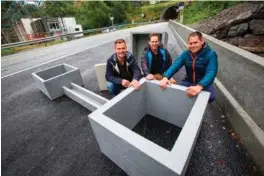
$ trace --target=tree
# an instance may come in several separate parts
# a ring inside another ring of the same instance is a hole
[[[42,16],[41,11],[41,10],[38,6],[31,4],[25,4],[22,9],[24,14],[23,17],[26,18],[40,18]]]
[[[42,14],[47,17],[62,17],[71,16],[75,16],[74,2],[70,1],[44,1],[44,2],[41,6]]]
[[[22,18],[36,18],[41,17],[41,15],[39,7],[35,5],[31,4],[25,4],[24,2],[20,1],[21,2],[11,1],[1,1],[1,14],[2,12],[1,21],[2,27],[7,28],[9,28],[16,23]]]
[[[87,1],[89,2],[83,2],[81,7],[77,10],[76,14],[77,22],[81,24],[82,25],[84,29],[89,29],[102,27],[107,26],[111,24],[109,16],[109,12],[110,10],[104,2],[100,1],[96,2],[92,1]]]

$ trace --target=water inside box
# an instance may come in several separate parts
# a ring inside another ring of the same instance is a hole
[[[170,151],[174,145],[180,133],[182,128],[176,126],[172,124],[155,117],[148,114],[146,114],[138,123],[132,130],[133,131],[149,140],[166,149]]]

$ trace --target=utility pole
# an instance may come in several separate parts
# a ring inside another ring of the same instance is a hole
[[[113,28],[114,26],[114,22],[113,24],[114,17],[112,16],[110,16],[110,19],[112,23]]]
[[[184,6],[184,2],[181,2],[177,5],[179,5],[180,15],[180,23],[183,24],[184,12],[183,14]]]

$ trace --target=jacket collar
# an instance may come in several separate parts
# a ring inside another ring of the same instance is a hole
[[[204,41],[204,43],[201,49],[195,54],[191,53],[189,49],[189,51],[190,55],[194,57],[201,56],[202,55],[209,50],[211,50],[210,46],[206,43]]]
[[[120,73],[117,62],[118,62],[117,58],[118,60],[116,53],[114,53],[113,58],[114,62],[113,66],[118,73]],[[132,54],[128,52],[126,54],[126,59],[125,60],[127,69],[128,69],[129,63],[128,61],[130,57]]]

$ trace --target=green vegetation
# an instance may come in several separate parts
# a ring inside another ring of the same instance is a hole
[[[225,9],[241,3],[240,1],[197,1],[192,3],[184,9],[184,24],[192,24],[204,19],[208,17],[216,15],[216,14]]]
[[[51,41],[44,43],[44,42],[36,44],[27,45],[23,46],[20,46],[12,48],[1,49],[1,56],[9,55],[12,54],[23,51],[28,50],[34,49],[35,48],[39,48],[47,46],[49,46],[65,42],[64,40],[59,40],[61,39],[57,40]]]
[[[132,12],[127,14],[127,17],[130,22],[133,20],[135,21],[133,22],[142,22],[146,21],[159,20],[162,13],[168,6],[178,3],[175,1],[170,1],[168,2],[161,2],[157,4],[153,5],[151,5],[149,4],[136,9]],[[144,17],[142,18],[141,14],[144,14]]]
[[[14,53],[11,48],[7,48],[5,49],[1,49],[1,56],[9,55]]]

